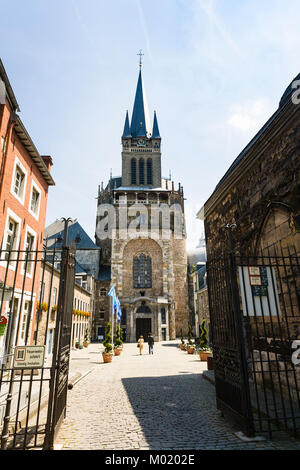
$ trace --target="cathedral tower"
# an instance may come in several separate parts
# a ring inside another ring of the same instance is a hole
[[[114,286],[121,303],[123,328],[126,332],[126,340],[134,343],[141,334],[146,338],[151,331],[157,341],[172,339],[179,335],[181,327],[186,334],[189,318],[188,305],[186,239],[185,231],[183,186],[179,185],[176,190],[173,182],[170,178],[163,178],[161,172],[161,139],[156,112],[154,110],[152,126],[150,124],[141,68],[140,64],[138,79],[131,121],[127,110],[122,138],[122,177],[111,177],[108,186],[99,188],[96,239],[103,252],[103,264],[111,266],[111,282]],[[109,227],[107,238],[100,233],[105,221]],[[112,205],[107,210],[107,204]]]

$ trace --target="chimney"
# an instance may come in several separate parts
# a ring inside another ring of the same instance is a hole
[[[51,156],[40,155],[43,160],[49,172],[50,173],[52,165],[53,165],[53,161]]]

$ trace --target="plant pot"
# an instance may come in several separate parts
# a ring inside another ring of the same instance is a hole
[[[83,346],[86,348],[87,348],[89,343],[87,342],[83,342]]]
[[[194,354],[195,350],[195,347],[193,347],[187,346],[187,353],[190,354]]]
[[[108,363],[112,362],[113,353],[107,353],[103,352],[102,355],[104,363]]]
[[[117,356],[119,356],[121,354],[122,350],[122,348],[115,348],[114,350],[114,354]]]
[[[83,344],[79,344],[79,349],[83,349]]]
[[[77,348],[78,350],[80,343],[78,342],[75,343],[75,348]]]
[[[203,361],[207,361],[207,357],[211,354],[210,351],[199,351],[200,360]]]
[[[214,363],[212,354],[210,354],[207,358],[207,366],[208,370],[214,370]]]
[[[185,349],[185,344],[180,343],[182,344],[178,345],[180,346],[180,349],[184,351]]]

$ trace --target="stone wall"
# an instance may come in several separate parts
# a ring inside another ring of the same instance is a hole
[[[299,254],[300,250],[299,234],[300,230],[300,120],[299,115],[289,127],[268,145],[265,151],[259,154],[238,179],[234,180],[226,192],[214,205],[205,218],[205,228],[208,259],[217,253],[229,247],[228,234],[225,228],[225,224],[237,224],[233,231],[237,251],[255,253],[260,247],[260,239],[264,228],[264,246],[266,246],[266,236],[282,240],[284,245],[295,245]],[[279,210],[286,213],[285,220],[275,215]],[[265,226],[266,221],[270,217],[271,230]],[[268,247],[277,243],[275,239],[267,243]],[[285,226],[280,227],[283,222]],[[272,232],[276,230],[276,235]]]

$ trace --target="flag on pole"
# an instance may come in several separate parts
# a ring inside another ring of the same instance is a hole
[[[112,297],[112,320],[114,317],[114,311],[117,305],[116,301],[117,299],[115,291],[114,286],[112,286],[107,295]]]
[[[117,297],[117,320],[119,324],[120,324],[122,313],[119,299]]]

